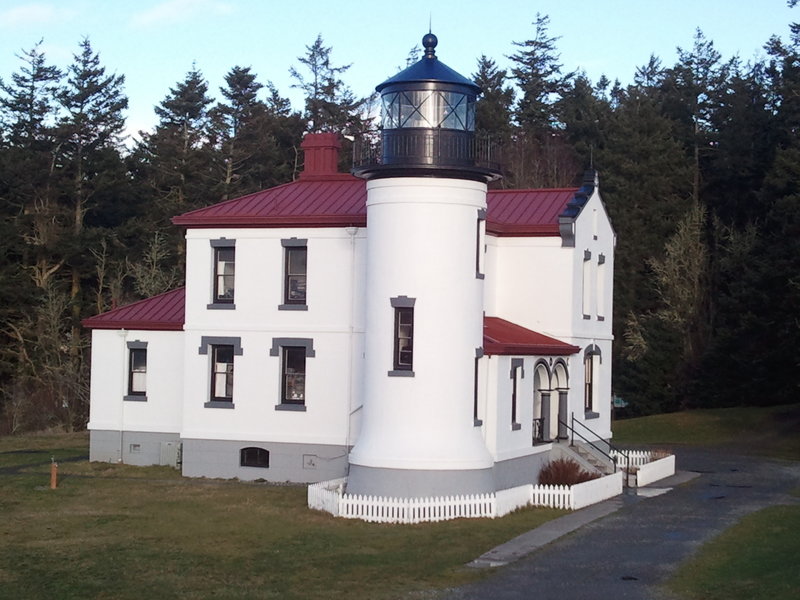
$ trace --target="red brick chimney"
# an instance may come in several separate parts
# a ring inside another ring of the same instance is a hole
[[[298,177],[302,180],[336,179],[341,175],[338,171],[338,162],[341,145],[338,133],[307,133],[300,146],[304,151],[304,169]]]

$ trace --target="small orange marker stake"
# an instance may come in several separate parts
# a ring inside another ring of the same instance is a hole
[[[58,475],[58,464],[51,458],[50,482],[50,489],[56,489],[58,485],[57,479]]]

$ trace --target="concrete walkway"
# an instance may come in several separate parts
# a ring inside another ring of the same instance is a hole
[[[661,586],[680,562],[690,557],[699,547],[747,514],[768,506],[800,502],[790,491],[800,486],[800,464],[740,456],[718,450],[677,448],[676,452],[679,471],[675,476],[642,489],[637,495],[624,495],[551,521],[484,554],[469,565],[477,568],[498,566],[497,572],[484,581],[437,594],[437,598],[457,600],[490,598],[494,600],[533,598],[540,600],[556,599],[603,600],[613,599],[648,600],[667,600],[673,598]]]

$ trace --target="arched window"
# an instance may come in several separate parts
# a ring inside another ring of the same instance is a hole
[[[240,450],[240,466],[246,467],[269,468],[269,451],[259,447],[247,447]]]
[[[600,350],[596,345],[592,344],[585,349],[584,356],[584,409],[587,416],[597,416],[595,409],[596,403],[595,397],[597,393],[596,385],[596,381],[598,369],[601,359],[601,354]]]

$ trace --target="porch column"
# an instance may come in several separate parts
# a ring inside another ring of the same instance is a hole
[[[542,440],[547,440],[552,439],[550,427],[551,420],[550,391],[541,391],[541,407],[542,427],[541,436]]]
[[[566,425],[568,421],[568,389],[558,389],[558,412],[559,418],[558,435],[558,439],[566,439],[569,437]]]

